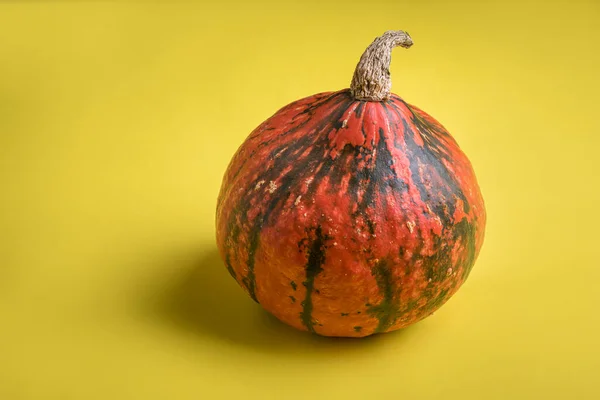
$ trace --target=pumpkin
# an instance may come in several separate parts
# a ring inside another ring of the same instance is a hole
[[[486,217],[482,196],[471,164],[454,139],[436,119],[391,92],[389,67],[392,48],[399,46],[407,48],[412,45],[412,38],[405,31],[387,31],[366,49],[357,66],[349,89],[316,94],[284,106],[251,133],[234,155],[225,173],[217,202],[216,235],[219,252],[229,272],[254,301],[285,323],[299,329],[326,336],[361,337],[406,327],[430,315],[447,301],[467,279],[483,243]]]

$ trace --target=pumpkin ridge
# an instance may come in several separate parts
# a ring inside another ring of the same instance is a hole
[[[414,136],[418,134],[410,125],[406,118],[401,115],[400,116],[404,129],[404,139],[405,149],[407,156],[410,160],[409,167],[411,174],[411,179],[419,193],[421,202],[424,204],[430,203],[432,198],[439,200],[433,202],[432,208],[434,212],[443,222],[444,227],[452,225],[452,216],[454,213],[455,203],[451,201],[445,201],[454,195],[463,200],[463,204],[467,203],[466,197],[446,168],[432,153],[425,145],[422,147],[415,142]],[[433,170],[439,177],[441,182],[435,184],[435,177],[429,173],[429,180],[433,187],[429,191],[425,183],[425,179],[421,176],[420,167],[425,171],[427,166],[431,166]]]
[[[274,142],[278,141],[282,138],[297,132],[309,123],[311,122],[311,118],[306,118],[305,120],[287,130],[283,130],[279,135],[269,140],[263,142],[259,142],[255,149],[245,158],[231,179],[232,183],[242,170],[248,160],[252,159],[259,150],[270,145]],[[330,93],[297,113],[292,117],[292,121],[300,115],[307,114],[311,115],[311,112],[318,108],[339,97],[339,102],[329,106],[334,107],[342,103],[346,100],[342,92],[330,92]],[[249,135],[249,140],[257,138],[261,132],[268,130],[272,130],[273,128],[266,126],[261,129],[259,128]],[[302,99],[297,102],[300,102],[307,99]],[[283,142],[282,146],[286,144]],[[253,136],[255,134],[258,136]],[[285,109],[286,107],[281,108]]]
[[[315,184],[322,179],[333,165],[333,161],[326,157],[321,159],[321,154],[326,148],[328,141],[325,134],[330,126],[341,117],[346,110],[348,104],[353,102],[347,93],[341,93],[343,101],[337,102],[324,121],[315,128],[312,135],[308,134],[299,138],[292,145],[287,142],[280,143],[278,147],[271,151],[271,157],[274,161],[273,166],[256,177],[248,186],[252,189],[259,182],[273,182],[280,178],[283,182],[271,193],[271,197],[258,198],[259,194],[252,190],[248,191],[238,199],[237,212],[232,213],[231,220],[234,224],[238,216],[241,220],[237,229],[232,227],[229,232],[239,232],[239,225],[250,224],[248,247],[248,256],[246,262],[248,271],[242,282],[255,302],[260,302],[256,296],[256,287],[254,270],[255,262],[254,258],[260,242],[260,233],[263,227],[269,224],[270,217],[275,209],[286,200],[287,196],[276,195],[275,191],[281,192],[283,188],[287,192],[293,183],[301,180],[310,173],[309,164],[323,160],[321,169],[314,177]],[[295,161],[290,171],[281,176],[288,164],[289,156],[293,155],[295,151],[310,148],[310,152],[303,158],[295,157]],[[251,206],[261,210],[251,223],[248,219],[248,211]],[[329,98],[329,100],[336,98],[339,92]],[[252,205],[252,199],[257,200],[257,204]],[[277,158],[272,155],[282,152]]]

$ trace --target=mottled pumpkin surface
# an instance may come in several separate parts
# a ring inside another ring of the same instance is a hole
[[[483,243],[486,214],[483,201],[472,167],[456,142],[438,121],[395,95],[382,102],[356,101],[347,90],[314,95],[287,105],[253,131],[236,153],[225,174],[217,206],[217,240],[221,255],[230,273],[252,298],[282,321],[296,328],[328,336],[363,336],[399,329],[428,316],[445,303],[467,279]]]

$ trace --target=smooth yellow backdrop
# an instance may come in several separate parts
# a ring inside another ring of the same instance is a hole
[[[210,2],[0,2],[0,400],[130,399],[600,399],[600,297],[598,152],[600,144],[600,2],[544,1],[380,1]],[[221,177],[232,154],[252,129],[283,105],[309,94],[347,87],[359,56],[372,39],[387,29],[406,29],[416,41],[410,50],[395,49],[392,62],[393,91],[438,118],[451,131],[474,164],[489,213],[486,243],[466,286],[434,316],[406,330],[363,340],[330,340],[295,331],[264,314],[233,282],[218,258],[214,243],[214,213]]]

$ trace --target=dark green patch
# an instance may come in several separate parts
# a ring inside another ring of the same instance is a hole
[[[410,300],[407,304],[406,308],[404,311],[404,313],[408,313],[414,310],[417,306],[417,301],[413,300]]]
[[[455,225],[455,236],[462,238],[462,243],[466,243],[466,247],[467,253],[463,265],[463,278],[466,279],[470,273],[475,262],[476,252],[476,227],[475,229],[476,224],[472,224],[468,222],[466,218],[465,218]]]
[[[226,266],[229,273],[234,279],[237,279],[235,271],[232,266],[230,262],[230,257],[228,253],[226,256]]]
[[[349,313],[343,313],[342,311],[341,315],[342,317],[349,316]]]
[[[315,230],[315,238],[312,242],[308,251],[308,259],[306,267],[306,280],[302,283],[306,288],[306,295],[302,305],[303,309],[300,315],[302,322],[310,332],[315,332],[312,317],[313,306],[312,301],[312,295],[314,287],[314,280],[319,273],[323,271],[322,266],[325,261],[325,242],[327,238],[322,232],[321,226],[318,226]]]
[[[248,249],[248,260],[247,258],[248,273],[246,277],[244,277],[242,281],[248,290],[249,294],[254,301],[258,303],[258,300],[256,296],[256,288],[254,268],[255,262],[255,254],[259,244],[260,231],[262,228],[262,223],[256,222],[253,226],[250,235],[250,241]],[[261,219],[260,215],[257,220]]]
[[[362,327],[360,326],[354,326],[353,328],[355,332],[360,332],[362,329]]]
[[[441,282],[447,280],[449,267],[455,270],[462,267],[463,280],[467,278],[474,264],[476,252],[475,241],[475,224],[469,223],[465,217],[459,222],[446,228],[449,232],[449,236],[443,237],[434,237],[434,251],[432,256],[422,257],[416,250],[414,260],[420,259],[424,260],[422,266],[425,271],[426,278],[432,282]],[[464,257],[460,257],[456,265],[452,261],[452,252],[454,244],[460,241],[465,247],[463,251]]]
[[[397,319],[400,313],[399,310],[399,304],[395,301],[394,284],[391,269],[386,260],[380,260],[372,269],[372,274],[376,281],[380,291],[383,295],[383,300],[377,306],[370,306],[368,313],[380,320],[375,331],[377,333],[386,331]]]
[[[430,278],[432,282],[440,282],[446,279],[447,275],[447,270],[453,266],[452,261],[452,247],[454,243],[458,238],[456,230],[452,226],[447,229],[451,229],[453,233],[450,240],[446,240],[442,237],[436,236],[433,237],[434,242],[433,246],[434,250],[433,255],[425,257],[421,256],[419,252],[415,252],[414,261],[422,259],[426,277],[429,282]]]
[[[425,306],[426,313],[427,312],[432,312],[436,310],[443,305],[446,300],[446,296],[447,296],[449,290],[448,289],[444,289],[440,291],[440,292],[437,296],[430,298],[428,302]]]
[[[295,282],[293,281],[291,281],[290,284],[293,290],[295,291],[297,290],[297,286]]]
[[[292,303],[295,303],[296,302],[296,298],[293,296],[289,296],[290,300],[291,298]]]

